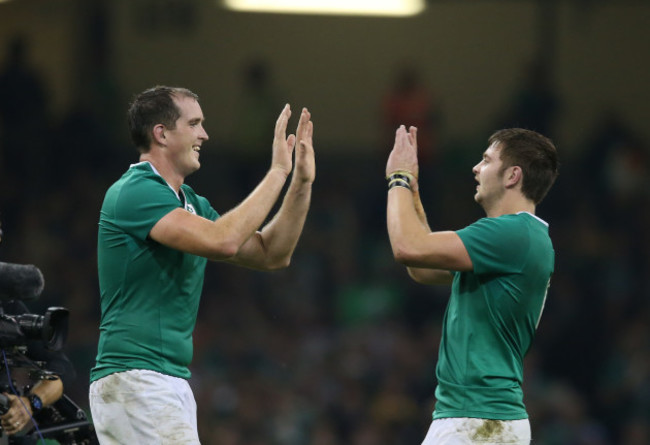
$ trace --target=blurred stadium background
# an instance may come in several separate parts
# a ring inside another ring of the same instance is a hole
[[[425,12],[409,18],[351,17],[233,13],[211,0],[14,0],[0,3],[0,216],[4,233],[0,261],[36,264],[45,275],[46,289],[30,309],[42,314],[48,306],[65,306],[71,310],[70,333],[65,349],[80,375],[66,393],[87,410],[88,374],[96,352],[99,312],[95,254],[98,213],[105,190],[137,157],[127,138],[124,114],[131,95],[155,84],[186,86],[200,95],[210,139],[202,151],[202,169],[187,181],[222,213],[246,196],[268,166],[273,122],[285,102],[310,108],[314,118],[318,169],[312,208],[291,268],[267,275],[210,263],[196,333],[192,383],[198,403],[202,442],[219,445],[396,445],[420,443],[431,419],[439,331],[448,289],[415,285],[392,259],[385,229],[385,163],[397,123],[421,127],[423,200],[433,228],[458,229],[483,215],[472,199],[474,184],[471,172],[493,130],[505,126],[525,126],[550,134],[560,150],[562,166],[559,180],[537,213],[549,223],[557,254],[556,271],[536,342],[526,361],[525,393],[536,445],[646,445],[650,443],[650,145],[650,2],[638,0],[429,0]]]

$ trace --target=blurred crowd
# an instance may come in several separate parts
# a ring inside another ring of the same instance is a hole
[[[191,382],[198,405],[200,437],[206,445],[408,445],[421,443],[430,422],[434,403],[435,369],[441,322],[449,289],[417,285],[392,258],[385,227],[386,186],[383,174],[390,141],[382,147],[354,151],[349,146],[329,150],[316,142],[317,174],[310,214],[290,268],[265,274],[210,262],[194,339],[195,349]],[[525,394],[535,445],[647,445],[650,441],[650,285],[646,275],[650,268],[650,146],[614,114],[593,123],[592,135],[579,147],[564,147],[558,142],[562,164],[560,178],[536,213],[549,224],[556,251],[556,268],[537,338],[525,362]],[[65,393],[87,410],[88,374],[94,363],[99,321],[99,297],[96,266],[96,236],[98,216],[105,189],[138,157],[123,136],[126,130],[101,117],[102,110],[82,108],[55,118],[44,112],[47,94],[32,75],[9,69],[7,60],[0,77],[0,217],[4,233],[0,261],[35,264],[44,272],[46,287],[40,299],[29,306],[37,314],[53,305],[70,308],[69,336],[64,349],[76,367],[78,378]],[[457,230],[483,216],[480,207],[473,202],[474,182],[470,168],[479,161],[492,128],[477,136],[438,138],[436,131],[445,126],[438,109],[432,111],[431,143],[435,150],[421,165],[422,198],[432,228]],[[223,214],[250,191],[268,165],[270,153],[247,154],[245,163],[233,149],[202,150],[202,168],[187,181]],[[521,93],[516,107],[542,106],[545,119],[555,119],[554,103]],[[487,125],[537,125],[516,120],[524,111],[505,114]],[[20,68],[20,46],[15,55]],[[580,153],[562,158],[564,152]]]

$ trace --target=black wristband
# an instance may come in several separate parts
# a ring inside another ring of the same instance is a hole
[[[408,182],[409,181],[402,178],[396,178],[398,177],[391,179],[388,185],[388,190],[389,190],[395,187],[403,187],[409,190],[411,190],[411,188]]]
[[[401,173],[393,173],[386,179],[389,181],[389,185],[393,180],[398,179],[405,181],[409,186],[410,184],[410,180],[409,176],[406,175]]]

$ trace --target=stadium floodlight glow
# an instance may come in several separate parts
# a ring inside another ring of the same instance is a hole
[[[423,11],[425,6],[425,0],[223,0],[225,6],[230,9],[238,11],[295,14],[314,14],[347,15],[386,16],[408,16],[415,15]]]

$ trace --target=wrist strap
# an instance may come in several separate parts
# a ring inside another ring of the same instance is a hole
[[[394,187],[404,187],[411,191],[410,182],[413,177],[410,173],[402,171],[397,171],[392,173],[387,177],[388,183],[388,191]]]
[[[403,187],[409,189],[407,190],[411,190],[407,177],[406,179],[401,177],[395,177],[390,180],[388,184],[388,190],[392,189],[394,187]]]
[[[40,411],[43,407],[43,403],[41,399],[38,395],[34,394],[29,394],[28,397],[29,402],[32,409],[33,413]]]
[[[404,170],[397,170],[390,173],[390,174],[386,176],[386,179],[390,181],[391,179],[397,175],[406,179],[409,184],[413,181],[415,181],[415,177],[414,176],[411,172]]]

